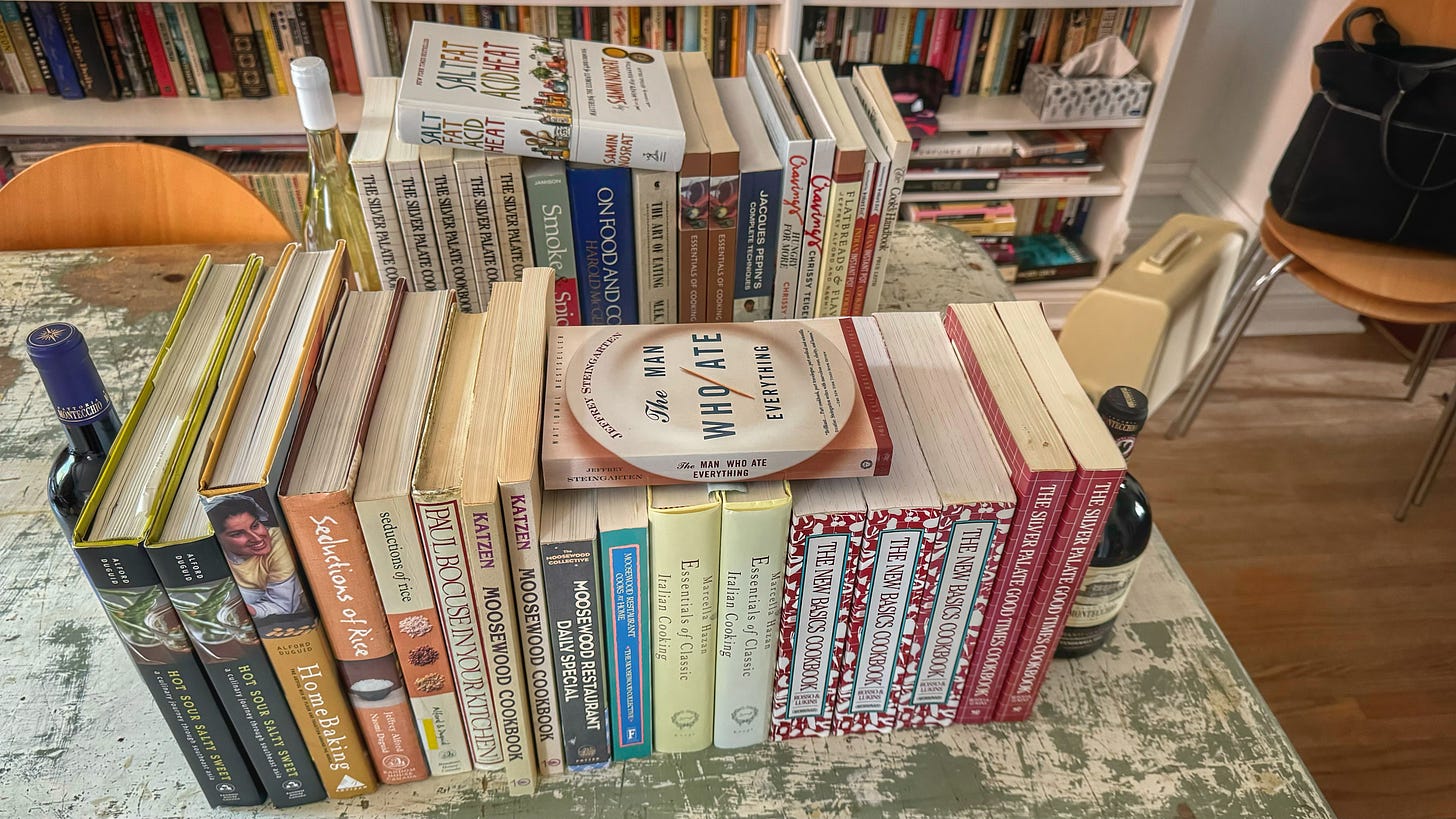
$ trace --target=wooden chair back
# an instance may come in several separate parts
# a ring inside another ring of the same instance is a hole
[[[102,143],[66,150],[36,163],[0,188],[0,250],[16,250],[174,244],[285,243],[293,239],[287,227],[250,189],[214,164],[186,152],[147,143]]]
[[[1445,0],[1354,0],[1335,19],[1321,42],[1343,39],[1343,20],[1354,9],[1364,6],[1375,6],[1381,8],[1389,21],[1402,35],[1402,42],[1407,44],[1456,47],[1456,3]],[[1354,23],[1352,31],[1359,42],[1370,42],[1373,20],[1368,16]],[[1312,67],[1312,87],[1318,91],[1318,74]]]

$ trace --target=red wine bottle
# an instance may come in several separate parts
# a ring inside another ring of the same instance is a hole
[[[1141,558],[1150,540],[1153,522],[1147,498],[1139,482],[1128,472],[1121,483],[1100,539],[1073,604],[1056,652],[1057,657],[1076,657],[1091,653],[1106,644],[1130,590]],[[1125,458],[1130,455],[1148,414],[1147,399],[1139,390],[1121,385],[1110,390],[1099,401],[1098,410]]]
[[[94,488],[107,454],[121,428],[120,420],[91,358],[87,344],[81,332],[70,323],[54,322],[35,328],[27,338],[27,351],[41,378],[58,418],[66,432],[69,441],[58,452],[50,470],[47,489],[51,509],[69,542],[83,506]]]

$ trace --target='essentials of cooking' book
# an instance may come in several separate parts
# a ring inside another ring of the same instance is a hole
[[[662,52],[646,49],[418,21],[412,28],[396,109],[396,130],[401,141],[423,145],[445,145],[491,153],[541,157],[616,166],[677,171],[682,163],[685,135]]]
[[[548,374],[541,454],[543,477],[547,488],[867,476],[888,474],[892,452],[891,442],[854,324],[846,319],[714,324],[552,328],[547,353]]]

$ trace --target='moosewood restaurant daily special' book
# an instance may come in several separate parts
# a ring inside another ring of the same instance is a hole
[[[856,329],[849,319],[830,319],[724,324],[552,328],[547,353],[548,375],[541,460],[546,488],[864,476],[888,474],[893,449]]]
[[[492,153],[567,159],[594,164],[677,171],[682,163],[685,136],[662,53],[645,49],[417,21],[413,27],[396,109],[396,128],[400,140],[421,145],[446,145]]]

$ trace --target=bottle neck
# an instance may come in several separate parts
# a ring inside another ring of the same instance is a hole
[[[1138,436],[1136,432],[1132,433],[1120,432],[1112,429],[1113,438],[1125,460],[1130,460],[1130,456],[1136,444]]]
[[[326,175],[333,175],[347,162],[341,133],[336,126],[325,130],[307,130],[307,147],[311,165],[314,171]]]
[[[72,453],[78,456],[92,455],[99,456],[108,453],[120,432],[121,423],[115,409],[112,408],[101,417],[92,423],[81,425],[63,424],[68,440],[68,446]]]

